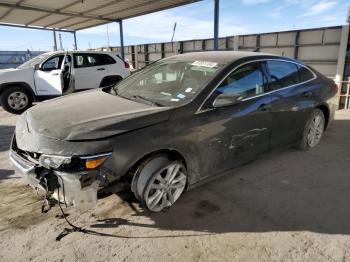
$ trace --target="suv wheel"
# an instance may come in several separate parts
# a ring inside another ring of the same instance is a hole
[[[32,102],[33,102],[32,96],[28,90],[22,87],[11,87],[6,89],[5,89],[2,93],[0,98],[2,107],[7,111],[11,113],[17,114],[21,114],[22,113],[27,109],[32,106]]]
[[[297,143],[297,149],[302,150],[308,150],[317,146],[317,145],[320,141],[323,135],[325,127],[325,118],[323,112],[319,109],[314,109],[306,123],[305,127],[304,128],[301,140]]]
[[[159,212],[173,205],[183,192],[185,189],[187,181],[187,171],[184,165],[179,161],[172,161],[167,158],[162,156],[158,156],[141,165],[134,176],[132,184],[132,191],[134,192],[135,196],[141,203],[143,207],[153,212]]]

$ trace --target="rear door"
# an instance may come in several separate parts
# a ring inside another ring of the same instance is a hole
[[[266,67],[269,78],[269,88],[271,92],[270,96],[272,100],[271,105],[271,112],[273,117],[271,138],[271,147],[287,145],[296,141],[300,135],[302,131],[307,118],[310,113],[313,104],[312,81],[311,81],[315,76],[310,70],[303,66],[291,61],[279,60],[266,60]]]
[[[268,150],[270,131],[271,115],[269,111],[270,97],[265,95],[267,80],[259,62],[249,62],[235,70],[220,84],[198,113],[195,118],[198,137],[199,150],[202,164],[201,173],[205,176],[209,176],[249,162]],[[239,102],[232,105],[215,108],[211,104],[220,93],[231,93],[240,95]]]
[[[109,75],[109,69],[103,60],[103,58],[100,54],[92,53],[74,53],[74,72],[75,86],[75,90],[83,90],[97,88],[100,86],[101,81],[105,76]]]

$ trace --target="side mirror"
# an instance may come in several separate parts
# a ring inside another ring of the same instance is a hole
[[[33,66],[34,70],[40,70],[40,64],[36,64]]]
[[[239,94],[227,93],[223,93],[219,95],[218,95],[214,101],[213,103],[213,107],[218,108],[216,107],[221,107],[226,106],[233,105],[239,102],[241,97]]]

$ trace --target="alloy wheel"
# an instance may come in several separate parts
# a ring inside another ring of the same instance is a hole
[[[308,133],[307,138],[307,142],[310,147],[315,147],[319,142],[320,141],[323,134],[324,128],[324,121],[323,117],[318,114],[316,114],[311,121],[309,125]]]
[[[180,196],[185,189],[187,180],[186,171],[185,167],[179,162],[175,162],[170,164],[158,172],[154,175],[149,183],[147,188],[145,192],[145,203],[148,209],[154,212],[158,212],[166,208],[171,206]]]

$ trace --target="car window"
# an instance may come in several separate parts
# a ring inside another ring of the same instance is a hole
[[[39,55],[29,60],[23,64],[17,67],[20,69],[23,69],[30,68],[41,63],[46,60],[46,59],[52,55],[53,54],[48,53],[44,53],[44,54]]]
[[[150,101],[167,106],[174,106],[184,104],[190,101],[196,97],[225,65],[219,63],[208,61],[181,60],[168,58],[170,59],[158,61],[133,74],[119,83],[112,91],[112,93],[132,100],[143,101]]]
[[[269,87],[270,85],[270,90],[274,90],[285,87],[297,84],[300,82],[299,80],[298,65],[294,63],[282,61],[269,60],[267,61],[266,62],[267,70],[270,76]]]
[[[87,54],[83,53],[85,54],[74,54],[74,67],[77,68],[88,67],[105,65],[112,64],[116,63],[116,61],[110,56],[106,54]]]
[[[299,74],[300,82],[303,82],[313,79],[314,75],[313,74],[310,70],[303,66],[299,66]]]
[[[113,64],[117,62],[109,55],[105,54],[104,54],[98,54],[99,62],[100,63],[104,65]]]
[[[216,96],[222,93],[230,93],[239,95],[239,99],[242,100],[242,99],[254,96],[259,95],[265,92],[264,77],[263,73],[260,66],[260,62],[250,63],[245,65],[241,67],[236,70],[224,80],[216,90],[215,95]]]
[[[51,58],[50,58],[45,62],[42,65],[41,70],[45,71],[49,71],[54,70],[61,69],[62,62],[64,57],[64,55],[58,55],[60,56],[55,56]]]

